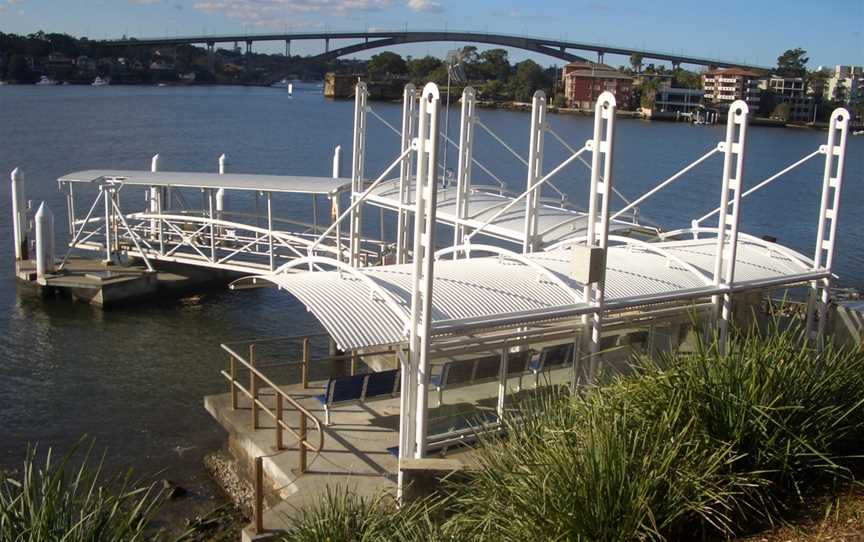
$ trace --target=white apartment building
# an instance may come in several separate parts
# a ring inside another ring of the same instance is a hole
[[[844,102],[847,105],[864,97],[864,67],[860,66],[849,66],[837,65],[828,79],[823,90],[823,97],[828,100]]]
[[[741,99],[745,101],[755,113],[759,106],[760,96],[759,81],[763,74],[752,71],[734,68],[709,70],[703,74],[703,86],[705,100],[713,102],[730,102]]]

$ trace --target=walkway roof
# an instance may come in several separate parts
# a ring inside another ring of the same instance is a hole
[[[550,205],[541,205],[538,214],[538,229],[541,239],[541,246],[546,247],[564,239],[584,235],[587,229],[586,213],[576,210]],[[473,190],[468,198],[467,220],[462,221],[470,230],[481,226],[515,198],[511,196],[501,195],[485,190]],[[524,243],[525,217],[525,203],[520,201],[484,228],[480,235],[485,234],[519,243]],[[456,199],[456,186],[437,189],[436,222],[452,225],[457,222]],[[398,180],[382,183],[366,198],[369,203],[391,209],[399,209]],[[615,220],[610,223],[610,232],[622,231],[633,229],[634,224],[623,220]],[[415,189],[413,181],[408,189],[410,211],[414,211]]]
[[[77,182],[86,183],[121,182],[126,185],[174,187],[181,188],[198,188],[273,192],[319,194],[332,195],[340,191],[350,188],[351,179],[341,178],[248,174],[236,173],[162,172],[127,170],[87,170],[67,174],[59,178],[58,182]]]
[[[523,255],[484,257],[455,260],[439,260],[435,265],[433,291],[433,334],[442,334],[455,328],[457,322],[474,324],[486,322],[486,328],[502,323],[535,321],[590,312],[592,307],[582,301],[583,285],[569,277],[571,251],[565,248]],[[406,339],[407,320],[410,310],[411,265],[393,265],[352,270],[289,273],[261,276],[297,297],[324,326],[341,348],[347,349],[400,343]],[[606,301],[608,309],[620,309],[677,300],[705,297],[718,292],[711,278],[717,239],[706,239],[645,243],[619,238],[621,244],[610,247],[607,260]],[[805,257],[779,245],[746,236],[739,240],[734,289],[751,289],[797,283],[813,278],[812,263]]]

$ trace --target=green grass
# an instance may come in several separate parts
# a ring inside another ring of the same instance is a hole
[[[864,353],[825,346],[821,351],[807,345],[798,327],[775,329],[766,336],[755,333],[737,335],[722,356],[714,345],[703,345],[693,354],[634,360],[634,372],[573,396],[552,392],[525,403],[512,419],[506,420],[508,439],[483,441],[477,452],[480,468],[468,481],[446,483],[441,496],[398,510],[383,499],[365,499],[333,490],[319,506],[302,512],[287,540],[361,541],[390,539],[507,541],[546,540],[604,541],[722,539],[779,521],[790,506],[797,506],[813,492],[851,479],[864,449]],[[393,524],[409,534],[394,539]]]
[[[49,449],[43,462],[38,462],[36,447],[29,448],[19,477],[0,472],[0,542],[55,542],[136,541],[160,539],[160,535],[151,528],[153,518],[163,500],[162,494],[152,485],[142,485],[132,480],[131,472],[103,478],[103,463],[91,461],[92,444],[80,459],[76,457],[77,446],[68,454],[57,460]]]

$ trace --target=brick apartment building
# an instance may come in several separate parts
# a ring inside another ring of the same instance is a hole
[[[620,72],[606,65],[586,62],[572,62],[562,67],[562,79],[565,97],[568,107],[587,109],[593,108],[596,100],[603,91],[610,91],[614,95],[619,109],[631,109],[633,105],[633,82],[631,76]]]

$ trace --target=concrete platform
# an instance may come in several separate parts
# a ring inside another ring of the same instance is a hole
[[[309,453],[307,473],[299,474],[296,439],[286,434],[284,445],[290,449],[278,451],[275,446],[275,424],[272,418],[261,410],[259,430],[252,429],[251,402],[239,393],[238,409],[232,411],[229,393],[207,396],[204,401],[206,410],[228,431],[228,448],[241,467],[240,475],[252,481],[254,457],[263,456],[265,499],[270,508],[265,514],[264,525],[267,532],[281,532],[297,511],[318,500],[325,492],[326,488],[345,487],[361,495],[370,496],[396,491],[398,460],[388,449],[398,445],[399,398],[372,401],[361,405],[337,406],[331,410],[331,425],[324,428],[324,446],[320,454]],[[483,410],[493,410],[497,402],[498,382],[487,382],[479,384],[444,390],[442,404],[438,407],[436,394],[430,392],[430,434],[444,430],[457,419],[477,416]],[[297,383],[280,387],[321,421],[323,427],[324,411],[316,396],[323,393],[326,382],[312,382],[307,390]],[[462,446],[434,454],[448,459],[465,468],[472,467],[472,451]],[[543,373],[540,386],[570,382],[570,367]],[[275,410],[275,392],[268,387],[259,391],[261,399],[267,406]],[[523,376],[524,389],[520,394],[532,393],[535,378],[530,373]],[[286,406],[285,419],[294,428],[298,427],[299,417]],[[514,394],[519,386],[519,378],[510,378],[507,387]],[[249,531],[243,539],[256,540]]]
[[[228,280],[224,271],[197,269],[185,265],[181,268],[162,266],[152,273],[142,264],[117,265],[90,258],[72,257],[67,262],[62,271],[48,274],[42,279],[37,279],[35,260],[16,261],[16,276],[19,281],[32,286],[37,293],[45,297],[63,297],[101,307],[110,307],[158,297],[186,294],[192,290]]]

